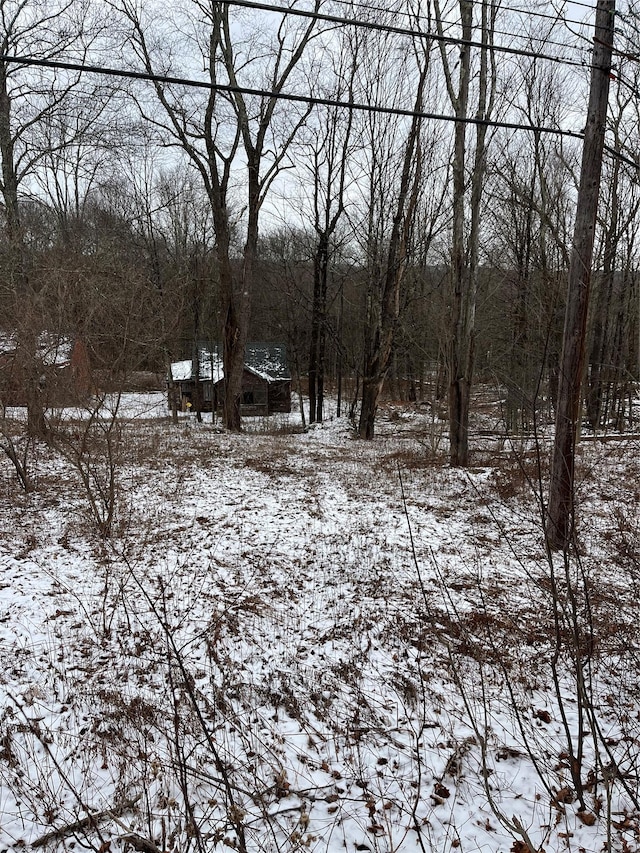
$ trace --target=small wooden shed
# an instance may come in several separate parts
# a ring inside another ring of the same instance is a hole
[[[287,360],[286,345],[279,343],[250,343],[246,345],[242,384],[241,414],[245,416],[269,415],[276,412],[291,412],[291,377]],[[224,377],[221,351],[217,346],[211,349],[198,347],[199,371],[199,389],[202,411],[221,411],[224,399]],[[183,408],[195,407],[197,390],[192,359],[171,363],[171,374],[168,378],[171,393],[171,383],[177,391]]]

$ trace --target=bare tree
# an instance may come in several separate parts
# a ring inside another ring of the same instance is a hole
[[[570,84],[566,74],[560,77],[556,68],[544,67],[535,59],[520,63],[521,75],[519,109],[531,132],[502,138],[496,155],[489,164],[487,178],[487,212],[484,244],[490,270],[501,270],[500,293],[504,298],[494,303],[489,326],[483,332],[490,353],[487,366],[506,391],[505,424],[509,431],[532,428],[545,399],[549,403],[547,379],[556,377],[561,334],[561,286],[566,277],[569,261],[570,212],[573,189],[574,149],[559,138],[545,136],[536,128],[561,124],[564,96]]]
[[[452,172],[451,309],[448,353],[449,369],[449,414],[450,460],[452,465],[465,467],[468,463],[469,406],[475,354],[475,319],[478,281],[481,204],[486,167],[486,152],[487,120],[492,114],[496,89],[497,76],[492,45],[498,6],[483,0],[480,5],[480,50],[477,91],[475,152],[470,166],[467,145],[467,124],[470,106],[472,62],[471,40],[474,30],[474,4],[469,0],[459,0],[461,45],[455,49],[459,57],[457,86],[454,77],[455,66],[447,53],[444,37],[444,22],[439,0],[434,0],[435,17],[447,90],[456,117]],[[470,218],[468,233],[466,222],[468,210]]]
[[[148,72],[158,74],[170,70],[172,47],[187,63],[195,59],[206,68],[210,90],[204,95],[155,81],[155,96],[163,111],[139,97],[138,104],[144,117],[158,129],[161,140],[181,147],[200,176],[210,204],[216,239],[217,271],[221,310],[225,385],[224,414],[226,428],[240,430],[241,382],[257,253],[260,213],[271,185],[284,164],[290,144],[306,118],[308,110],[280,109],[278,98],[298,67],[317,26],[314,18],[300,20],[283,12],[273,33],[264,18],[249,35],[247,26],[242,35],[231,19],[230,5],[212,0],[192,0],[172,13],[174,21],[164,21],[165,30],[162,36],[152,25],[164,17],[159,8],[145,8],[144,13],[130,0],[118,0],[114,4],[126,22],[130,47]],[[234,260],[234,240],[241,223],[245,234],[239,263]],[[243,83],[254,91],[261,80],[266,94],[250,96],[242,92]],[[167,31],[183,34],[180,44],[167,45]],[[243,204],[235,190],[242,171]]]
[[[590,334],[586,403],[587,418],[592,429],[607,428],[609,424],[622,429],[626,415],[632,418],[632,410],[628,403],[629,380],[636,374],[636,355],[632,330],[633,305],[637,304],[637,294],[633,284],[633,269],[637,264],[637,235],[640,224],[640,196],[634,170],[630,171],[620,155],[638,135],[637,117],[634,113],[635,95],[618,78],[609,124],[612,137],[612,151],[603,164],[601,229],[602,235],[600,251],[594,266],[601,268],[601,274],[594,278],[594,304]]]
[[[377,43],[369,46],[370,73],[368,98],[374,99],[382,95],[396,97],[410,78],[416,87],[412,105],[413,116],[407,124],[373,115],[365,116],[367,153],[365,160],[367,196],[364,213],[364,246],[366,254],[366,299],[362,380],[362,396],[358,428],[359,437],[373,439],[378,401],[389,366],[400,309],[400,296],[409,261],[409,251],[421,184],[424,157],[421,116],[430,66],[430,42],[415,42],[404,67],[391,69],[389,65],[397,56],[390,45]]]
[[[21,205],[27,191],[25,186],[55,146],[66,144],[67,140],[54,143],[46,130],[69,109],[71,97],[80,89],[80,77],[76,75],[31,68],[12,62],[10,58],[15,55],[54,59],[71,52],[81,55],[99,30],[98,21],[90,21],[86,4],[77,0],[57,0],[53,2],[16,0],[0,0],[0,155],[1,167],[0,192],[5,223],[4,262],[9,291],[5,296],[12,306],[10,322],[18,338],[17,356],[21,363],[27,403],[29,431],[40,437],[46,432],[36,357],[37,335],[43,322],[39,317],[38,294],[30,274]],[[79,121],[76,128],[78,134],[82,133],[84,123]]]
[[[311,312],[308,381],[309,405],[309,419],[310,423],[323,421],[328,294],[330,276],[337,232],[345,210],[346,187],[352,146],[353,110],[333,106],[319,114],[319,127],[312,134],[308,147],[308,167],[311,173],[312,189],[312,210],[315,244],[313,255],[313,295]],[[353,83],[358,61],[358,39],[354,39],[341,56],[336,74],[338,87],[335,97],[342,99],[346,90],[348,103],[353,103]]]

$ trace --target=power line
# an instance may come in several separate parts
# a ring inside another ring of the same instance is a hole
[[[455,123],[492,127],[510,130],[521,130],[582,139],[584,133],[550,126],[525,124],[472,117],[460,117],[393,107],[346,101],[338,99],[271,91],[263,89],[215,83],[168,75],[158,74],[147,71],[138,71],[57,60],[49,60],[32,57],[1,54],[0,62],[64,70],[158,83],[196,88],[228,94],[237,94],[267,98],[305,104],[309,106],[325,106],[342,108],[354,111]]]
[[[551,20],[558,22],[574,24],[580,26],[587,24],[585,20],[580,21],[567,18],[560,13],[553,14],[510,6],[500,3],[499,6],[500,11],[505,11],[536,18]],[[351,0],[334,0],[336,3],[354,8],[385,13],[392,11],[388,8],[371,4],[356,3]],[[393,15],[401,15],[419,21],[429,21],[428,17],[424,15],[416,15],[412,13],[399,10],[393,10]],[[593,12],[595,7],[588,6]],[[586,4],[571,4],[574,5],[588,5]],[[290,11],[287,7],[285,11]]]
[[[588,9],[589,11],[594,12],[596,11],[595,7],[591,3],[581,2],[578,0],[570,0],[572,6],[576,6]]]
[[[520,39],[538,42],[544,45],[549,45],[577,51],[583,50],[584,48],[575,43],[570,45],[565,41],[558,41],[547,36],[537,36],[526,32],[516,33],[495,29],[493,33],[511,38],[520,38]],[[584,39],[585,37],[580,34],[571,33],[574,37]]]
[[[584,19],[579,21],[567,17],[560,12],[553,14],[510,6],[500,2],[499,7],[500,11],[512,12],[519,15],[553,21],[556,24],[563,25],[576,38],[586,39],[582,34],[575,33],[570,29],[569,24],[579,27],[592,25]],[[522,32],[516,33],[503,30],[494,29],[494,33],[511,38],[536,41],[545,44],[576,50],[581,50],[577,44],[569,44],[565,41],[557,41],[550,38],[550,33],[546,36],[533,35],[532,33]],[[385,13],[390,13],[389,8],[370,4],[365,5],[348,0],[334,0],[334,2],[355,9]],[[409,18],[418,23],[424,22],[431,23],[431,19],[427,16],[413,13],[409,11],[393,10],[393,14]],[[283,10],[289,11],[288,7],[283,7]],[[590,37],[586,40],[591,41]]]
[[[319,12],[294,8],[253,0],[219,0],[222,4],[258,10],[289,14],[295,16],[328,22],[345,26],[353,26],[370,30],[396,34],[455,45],[462,45],[486,49],[488,45],[482,42],[431,33],[400,26],[371,22]],[[586,63],[565,57],[560,57],[529,50],[492,44],[489,48],[495,52],[546,60],[570,66],[585,67]]]
[[[448,123],[459,123],[545,134],[582,140],[585,133],[556,127],[466,117],[462,117],[346,101],[338,99],[271,91],[262,89],[221,84],[144,71],[138,71],[57,60],[48,60],[24,56],[0,54],[0,62],[72,71],[112,77],[196,88],[228,94],[237,94],[267,98],[305,104],[309,106],[327,106],[369,113],[423,119]],[[626,157],[606,144],[606,152],[635,169],[639,169],[639,163]],[[622,82],[629,86],[628,82],[621,78]]]
[[[576,20],[568,18],[558,11],[554,14],[530,10],[506,5],[500,2],[499,9],[502,11],[507,11],[538,18],[557,21],[558,22],[574,24],[580,26],[586,25],[588,22],[584,20]],[[577,5],[584,6],[593,12],[595,8],[587,4],[572,3],[572,5]]]

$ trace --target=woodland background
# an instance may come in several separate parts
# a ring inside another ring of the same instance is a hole
[[[469,391],[476,377],[505,389],[507,429],[529,429],[537,417],[553,416],[593,41],[593,17],[587,4],[413,3],[365,6],[343,2],[296,6],[288,12],[257,2],[18,2],[1,0],[2,52],[0,72],[0,187],[5,225],[0,238],[0,298],[6,331],[18,330],[27,350],[42,329],[84,338],[97,375],[164,370],[171,360],[191,356],[195,342],[223,341],[228,389],[226,425],[240,428],[238,381],[246,339],[286,342],[295,376],[304,378],[309,422],[323,419],[325,385],[359,413],[359,433],[372,438],[377,404],[384,379],[393,397],[449,404],[453,462],[466,465]],[[618,11],[596,245],[585,377],[586,421],[592,429],[628,428],[640,357],[638,266],[638,19],[633,4]],[[33,369],[31,423],[38,432],[37,374]]]

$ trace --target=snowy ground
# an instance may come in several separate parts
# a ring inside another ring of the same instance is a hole
[[[8,458],[0,463],[0,852],[26,849],[119,851],[212,850],[221,845],[246,851],[435,851],[638,850],[638,757],[640,745],[638,590],[640,571],[638,455],[632,441],[584,442],[579,463],[580,552],[548,561],[541,537],[537,448],[492,437],[475,438],[471,470],[451,470],[445,463],[442,425],[427,414],[393,406],[384,411],[374,443],[357,442],[345,418],[302,433],[298,415],[250,422],[242,436],[232,436],[185,418],[173,426],[160,395],[129,395],[120,402],[117,428],[106,438],[109,411],[87,441],[82,413],[61,413],[59,449],[37,446],[28,457],[36,491],[22,492]],[[109,504],[114,510],[108,539],[96,532]],[[542,480],[549,451],[541,446]]]

